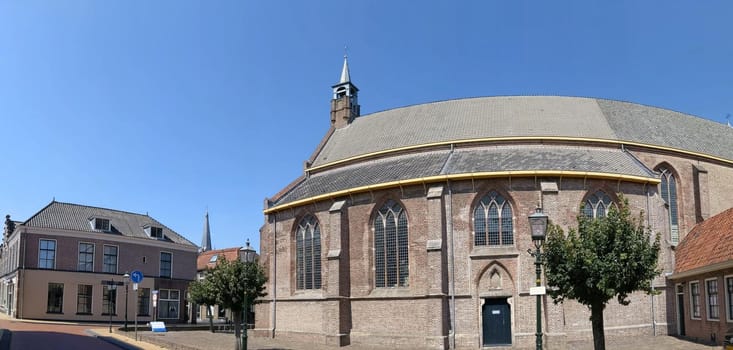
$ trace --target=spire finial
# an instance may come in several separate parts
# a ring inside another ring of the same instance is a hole
[[[350,82],[350,74],[348,64],[348,58],[346,52],[346,48],[345,46],[344,53],[344,62],[340,79],[339,84],[348,83]]]

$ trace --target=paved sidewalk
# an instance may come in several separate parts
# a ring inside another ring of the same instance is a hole
[[[147,342],[146,346],[157,345],[153,347],[145,347],[138,342],[133,344],[144,350],[161,348],[176,350],[230,350],[235,348],[235,336],[231,333],[213,333],[202,330],[194,331],[175,331],[163,333],[155,333],[148,331],[137,333],[143,341]],[[607,338],[607,349],[612,350],[655,350],[659,349],[674,350],[720,350],[721,346],[712,346],[699,344],[669,336],[630,337],[620,339],[616,338],[611,341]],[[248,341],[248,349],[253,350],[384,350],[384,347],[380,348],[352,345],[340,348],[321,344],[298,343],[285,341],[278,339],[262,338],[249,336]],[[588,350],[593,350],[592,341],[583,341],[567,343],[567,349]],[[129,336],[129,341],[133,342],[134,334],[117,331],[114,335],[122,340]]]

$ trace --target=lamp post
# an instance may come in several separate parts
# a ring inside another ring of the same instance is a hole
[[[541,287],[541,271],[542,259],[541,246],[543,245],[546,235],[548,219],[547,215],[543,213],[541,208],[537,207],[535,212],[528,217],[531,230],[531,237],[536,249],[535,252],[528,250],[529,254],[535,257],[536,277],[536,286]],[[541,297],[543,293],[537,293],[536,298],[536,310],[537,314],[536,327],[536,350],[542,350],[542,336],[541,313]]]
[[[116,285],[114,279],[113,277],[108,285],[108,304],[109,318],[110,316],[109,323],[109,333],[112,333],[112,318],[113,314],[112,299],[112,292],[116,290]],[[115,303],[116,301],[116,293],[115,295]]]
[[[248,306],[248,302],[246,294],[246,286],[244,287],[245,293],[243,300],[243,324],[244,328],[241,336],[241,346],[240,350],[247,350],[247,322]],[[248,238],[246,241],[246,247],[242,248],[241,251],[243,255],[245,265],[249,264],[254,263],[256,256],[255,250],[250,247],[250,242]]]
[[[128,321],[128,296],[129,280],[130,276],[128,272],[126,272],[123,276],[125,287],[125,306],[124,323],[124,327],[125,331],[127,331]]]

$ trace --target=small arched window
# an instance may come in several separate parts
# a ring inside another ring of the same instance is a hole
[[[320,230],[318,222],[314,216],[308,215],[301,220],[296,233],[296,289],[321,289],[321,255]]]
[[[615,205],[610,198],[605,192],[599,190],[589,196],[588,196],[583,206],[582,212],[584,216],[591,219],[605,217],[611,207]]]
[[[661,167],[657,169],[660,173],[661,184],[660,182],[660,193],[668,208],[668,212],[670,227],[670,238],[672,243],[676,244],[679,240],[678,211],[676,180],[674,175],[667,167]]]
[[[374,240],[375,258],[375,283],[376,287],[400,287],[408,285],[409,270],[408,247],[408,223],[406,214],[402,207],[395,201],[389,199],[379,210],[374,220],[374,228],[375,236]]]
[[[500,246],[513,245],[513,218],[512,209],[509,203],[499,194],[495,191],[492,191],[483,197],[474,210],[474,244],[477,246]]]

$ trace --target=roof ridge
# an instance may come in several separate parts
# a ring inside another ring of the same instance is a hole
[[[144,214],[129,211],[109,208],[102,207],[98,206],[94,206],[75,203],[65,202],[55,201],[54,199],[49,205],[54,203],[63,204],[86,208],[95,209],[107,210],[122,213],[148,217],[152,218],[148,213]]]

